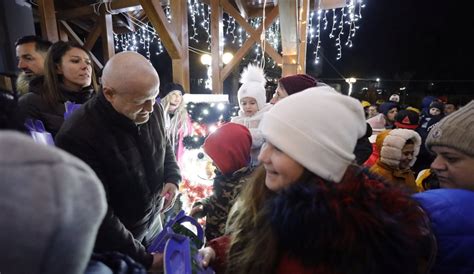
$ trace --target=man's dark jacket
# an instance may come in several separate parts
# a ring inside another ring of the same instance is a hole
[[[63,125],[56,137],[57,146],[84,160],[96,173],[102,182],[106,192],[109,209],[99,230],[95,248],[97,252],[112,251],[118,251],[128,255],[147,267],[151,266],[153,259],[152,255],[147,253],[142,242],[145,237],[149,239],[159,232],[157,225],[151,225],[158,216],[160,193],[165,183],[173,183],[178,184],[181,179],[179,169],[176,163],[174,154],[165,134],[165,125],[163,117],[163,109],[160,104],[154,104],[155,109],[148,122],[137,126],[134,122],[114,109],[101,92],[75,112]]]

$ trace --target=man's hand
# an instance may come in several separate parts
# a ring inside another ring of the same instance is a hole
[[[164,266],[163,259],[163,253],[152,253],[153,257],[153,260],[152,265],[149,270],[150,272],[154,273],[159,272],[157,273],[161,273],[164,271],[163,266]]]
[[[171,183],[166,183],[162,190],[161,195],[162,199],[164,199],[163,208],[162,206],[161,212],[165,212],[169,210],[174,204],[178,191],[178,189],[175,184]]]

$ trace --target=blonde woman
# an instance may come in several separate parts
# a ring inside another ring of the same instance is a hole
[[[164,109],[165,115],[166,134],[174,150],[177,161],[180,167],[182,166],[181,159],[184,153],[184,147],[183,140],[185,136],[191,135],[192,131],[192,126],[183,98],[184,89],[180,84],[172,83],[168,83],[163,88],[160,94],[161,101],[160,102]]]

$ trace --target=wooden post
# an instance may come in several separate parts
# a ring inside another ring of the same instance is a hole
[[[168,53],[172,59],[177,59],[181,58],[181,46],[170,25],[167,20],[167,18],[161,6],[161,2],[158,0],[139,0],[146,14],[159,36]]]
[[[40,17],[40,22],[42,34],[42,37],[52,42],[56,42],[59,41],[59,35],[57,26],[55,13],[54,0],[38,0],[38,10]]]
[[[91,51],[98,38],[101,34],[102,29],[101,27],[101,23],[99,19],[100,18],[96,18],[96,22],[94,26],[91,29],[85,41],[84,46],[87,50]]]
[[[211,0],[211,45],[212,67],[212,93],[217,94],[223,94],[223,79],[221,79],[222,58],[223,52],[223,46],[221,43],[223,36],[223,28],[222,24],[223,10],[220,4],[220,0]]]
[[[306,73],[306,66],[307,44],[307,33],[310,1],[308,0],[301,0],[302,5],[299,8],[299,19],[298,26],[299,30],[298,49],[298,60],[297,73]]]
[[[186,0],[172,0],[171,3],[172,28],[174,29],[177,39],[180,44],[179,49],[180,53],[180,58],[172,58],[173,81],[182,85],[186,93],[190,93],[189,70],[189,61],[188,38],[188,21],[187,4]]]
[[[297,10],[296,1],[279,1],[280,25],[281,34],[282,52],[283,57],[282,70],[282,76],[292,75],[297,73],[298,64],[298,41],[297,16]]]
[[[101,34],[102,39],[103,57],[104,58],[103,63],[106,64],[109,59],[115,54],[113,34],[113,26],[112,15],[106,12],[105,7],[106,6],[102,6],[100,12],[99,20],[100,24]],[[92,32],[92,36],[94,35]]]

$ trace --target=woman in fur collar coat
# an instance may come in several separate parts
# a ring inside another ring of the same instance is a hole
[[[383,177],[389,183],[407,188],[412,192],[417,192],[418,189],[416,185],[414,172],[410,169],[414,164],[420,150],[421,138],[417,132],[409,129],[395,129],[385,131],[378,135],[376,141],[376,148],[379,153],[380,157],[374,166],[370,167],[370,171]]]
[[[274,106],[263,118],[260,128],[266,140],[259,155],[264,168],[254,182],[249,182],[241,194],[239,211],[228,227],[232,234],[212,240],[202,251],[204,266],[210,261],[217,273],[365,273],[427,273],[433,257],[432,237],[425,214],[410,197],[399,189],[373,178],[353,163],[355,158],[353,151],[357,141],[366,131],[364,112],[358,101],[330,90],[316,87],[291,96]],[[338,123],[323,117],[330,110],[338,115]],[[313,123],[307,123],[315,117],[319,118]]]

